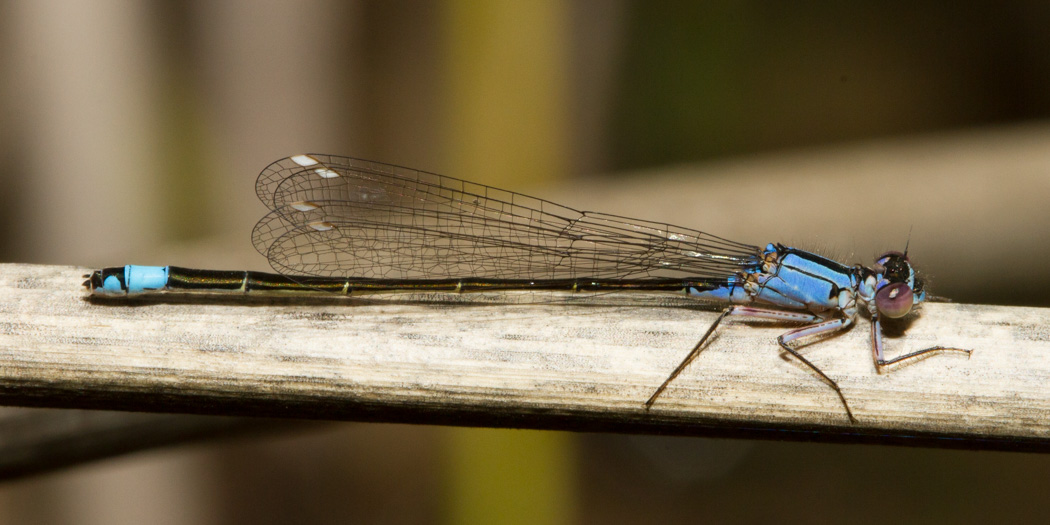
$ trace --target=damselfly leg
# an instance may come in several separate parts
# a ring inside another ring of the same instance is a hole
[[[851,421],[856,421],[848,404],[837,383],[815,365],[786,343],[805,337],[828,333],[844,329],[853,322],[847,318],[838,318],[824,321],[818,316],[801,312],[794,312],[735,305],[724,309],[697,344],[645,403],[646,409],[650,408],[669,385],[697,356],[722,320],[728,316],[738,316],[794,322],[815,323],[786,332],[777,338],[778,344],[785,350],[815,372],[830,386],[836,391]]]
[[[963,353],[969,358],[973,350],[950,347],[936,346],[912,352],[891,359],[885,360],[881,326],[881,321],[876,313],[873,317],[872,321],[871,336],[871,343],[873,359],[880,374],[883,367],[944,352],[958,352]]]

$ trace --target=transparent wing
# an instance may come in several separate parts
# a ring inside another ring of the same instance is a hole
[[[364,160],[311,153],[279,160],[265,169],[257,181],[257,194],[272,211],[254,227],[253,244],[277,272],[292,275],[373,278],[536,278],[724,278],[758,263],[760,249],[687,228],[590,212],[582,212],[544,200],[436,174]]]

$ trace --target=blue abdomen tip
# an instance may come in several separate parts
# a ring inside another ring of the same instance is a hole
[[[128,294],[161,289],[167,285],[168,275],[168,267],[129,265],[125,267],[125,281]]]

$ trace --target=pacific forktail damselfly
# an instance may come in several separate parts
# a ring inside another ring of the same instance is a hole
[[[971,352],[963,349],[935,346],[886,360],[883,349],[881,319],[904,317],[928,297],[906,253],[891,251],[879,256],[872,267],[848,266],[809,252],[772,242],[762,248],[687,228],[593,212],[583,212],[545,200],[445,176],[349,157],[312,154],[284,158],[268,166],[257,179],[256,194],[271,211],[253,228],[253,244],[279,274],[127,265],[94,271],[83,284],[94,294],[106,296],[161,292],[223,292],[253,294],[369,294],[389,292],[486,292],[520,290],[579,292],[675,292],[708,302],[727,305],[697,344],[645,403],[647,409],[688,365],[727,315],[803,323],[776,338],[780,347],[820,376],[838,395],[851,421],[856,420],[838,384],[788,343],[849,328],[863,309],[870,315],[872,355],[877,368],[942,351]]]

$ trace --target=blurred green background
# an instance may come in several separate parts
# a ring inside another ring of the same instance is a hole
[[[1047,305],[1050,282],[1036,271],[1045,266],[1050,142],[1050,3],[1037,1],[844,3],[573,1],[224,1],[214,2],[5,0],[0,9],[0,260],[93,266],[128,263],[266,269],[247,241],[252,225],[265,211],[252,192],[256,174],[273,159],[304,152],[344,154],[421,168],[618,214],[687,223],[748,242],[846,243],[861,263],[914,230],[912,245],[935,276],[936,293],[969,302]],[[1047,519],[1050,460],[1037,455],[890,448],[340,423],[327,429],[142,453],[0,486],[0,521],[14,523],[532,523],[829,521],[969,523]],[[851,164],[870,177],[848,178]],[[959,159],[956,172],[943,159]]]

